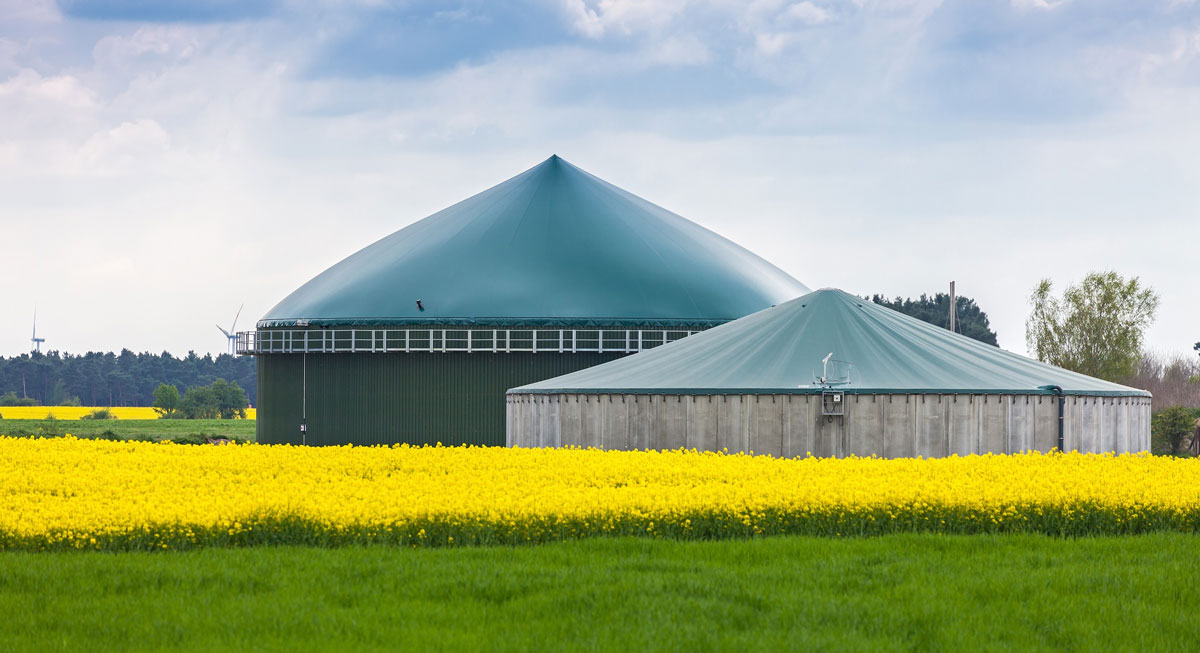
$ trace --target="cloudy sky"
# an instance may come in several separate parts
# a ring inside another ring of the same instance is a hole
[[[951,278],[989,314],[1003,347],[1023,353],[1028,293],[1042,276],[1064,285],[1100,268],[1141,277],[1162,295],[1161,311],[1148,345],[1166,352],[1189,352],[1200,332],[1200,6],[1195,0],[763,0],[759,1],[537,0],[507,2],[164,0],[0,0],[0,356],[27,352],[34,306],[47,349],[222,352],[225,340],[213,323],[228,326],[241,303],[246,328],[298,285],[364,245],[532,166],[553,154],[739,242],[811,286],[909,296],[944,290]]]

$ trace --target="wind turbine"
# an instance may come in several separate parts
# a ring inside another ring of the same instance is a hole
[[[45,340],[45,338],[38,338],[36,334],[36,306],[35,308],[33,322],[33,331],[31,340],[32,346],[32,351],[35,352],[40,353],[40,346]]]
[[[244,308],[244,303],[239,308],[232,325],[229,330],[223,329],[220,325],[216,325],[219,330],[224,334],[228,341],[229,351],[231,355],[235,353],[235,348],[237,337],[236,330],[236,323],[242,309]]]

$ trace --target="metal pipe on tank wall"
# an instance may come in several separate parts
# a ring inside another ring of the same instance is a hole
[[[306,387],[307,367],[307,351],[302,356],[302,405],[300,429],[302,440],[302,445],[306,445],[307,428],[306,417],[306,405],[307,391]]]
[[[1056,393],[1059,399],[1058,406],[1058,451],[1063,452],[1065,447],[1064,438],[1064,423],[1065,401],[1065,396],[1062,386],[1051,384],[1049,385],[1041,386],[1040,389],[1052,391]]]

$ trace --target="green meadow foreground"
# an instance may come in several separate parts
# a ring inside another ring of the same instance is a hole
[[[782,459],[683,451],[648,452],[470,447],[350,447],[198,446],[113,441],[103,431],[90,438],[0,436],[0,573],[0,652],[34,650],[773,650],[1200,650],[1200,626],[1189,614],[1200,601],[1200,461],[1140,455],[1027,454],[937,459]]]
[[[1200,643],[1200,624],[1190,614],[1200,598],[1199,539],[1192,534],[1064,539],[1030,535],[987,536],[907,535],[849,539],[784,537],[704,542],[601,538],[535,546],[414,549],[389,547],[208,549],[157,553],[0,553],[0,650],[169,649],[312,650],[344,649],[673,650],[842,648],[860,650],[1195,650]]]
[[[31,436],[57,436],[69,434],[79,438],[98,438],[132,440],[171,440],[177,438],[217,437],[253,441],[255,437],[256,421],[252,419],[242,420],[131,419],[91,420],[0,419],[0,434],[18,437]]]

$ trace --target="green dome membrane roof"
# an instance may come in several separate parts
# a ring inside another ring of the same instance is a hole
[[[510,394],[602,393],[607,394],[813,394],[836,389],[851,394],[1055,394],[1044,386],[1058,385],[1069,395],[1129,396],[1150,397],[1150,393],[1048,365],[957,334],[838,290],[821,290],[670,344],[592,368],[510,390]],[[822,361],[832,353],[828,366]]]
[[[724,323],[808,292],[806,287],[776,267],[733,242],[553,156],[532,169],[394,233],[339,262],[286,297],[258,323],[259,327],[414,324],[480,325],[707,326]]]

